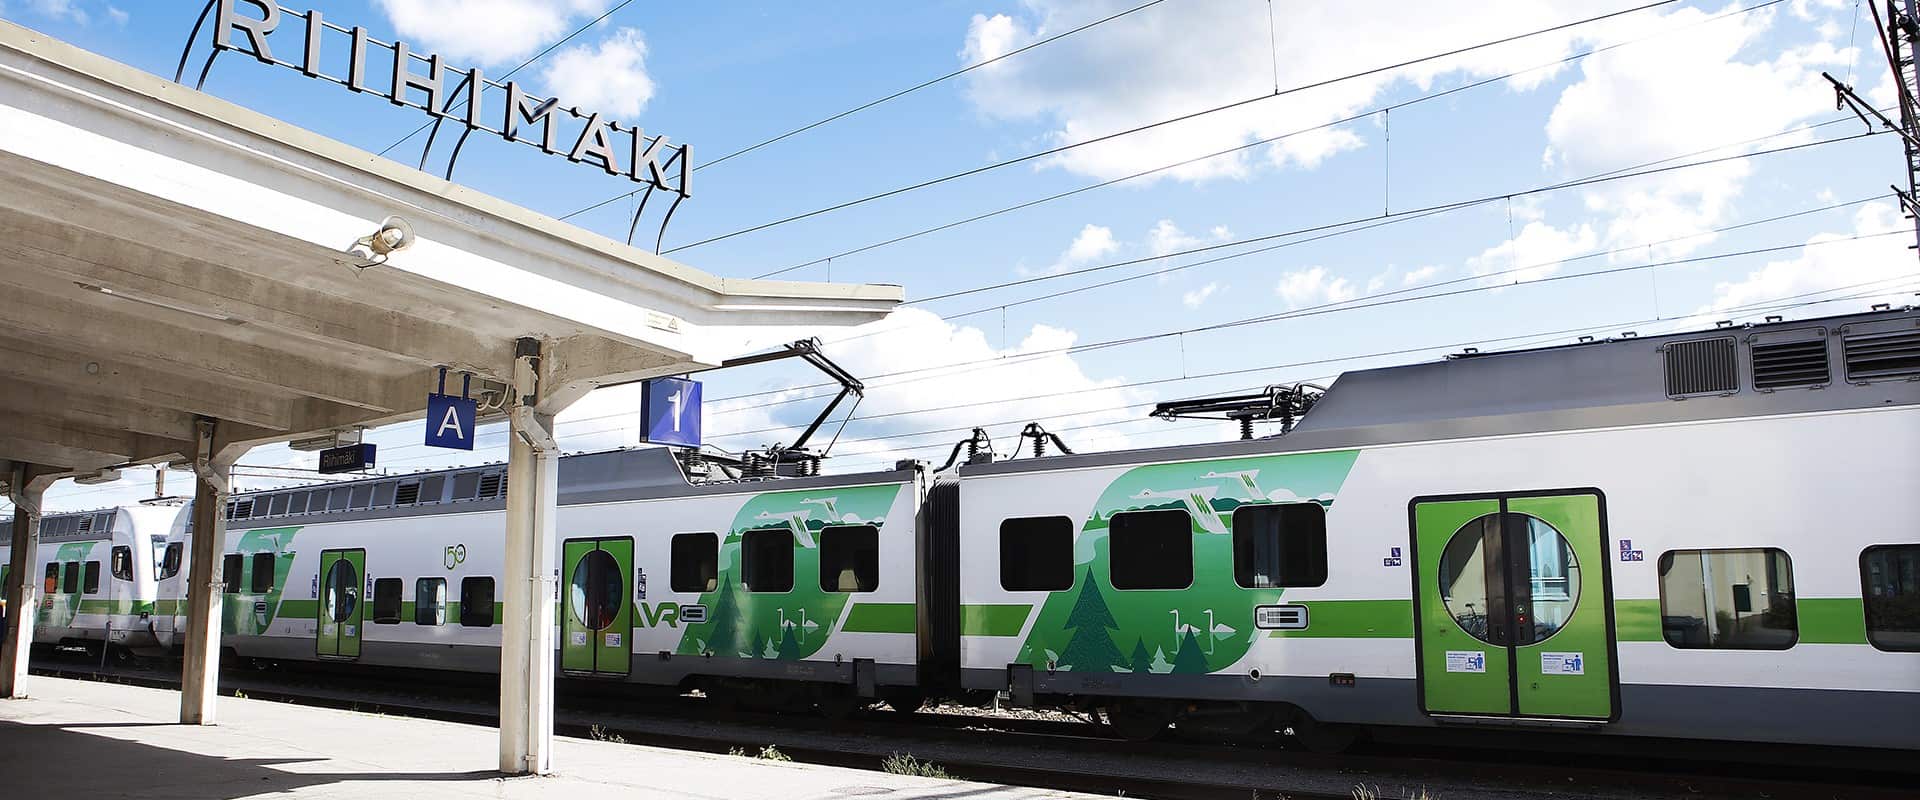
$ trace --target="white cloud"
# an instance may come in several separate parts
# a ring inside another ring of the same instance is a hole
[[[1575,256],[1592,253],[1599,239],[1591,225],[1583,224],[1576,228],[1561,229],[1544,222],[1528,222],[1516,236],[1469,259],[1465,265],[1473,275],[1503,274],[1485,279],[1485,285],[1498,285],[1535,280],[1557,273],[1561,268],[1560,261]]]
[[[1892,203],[1876,202],[1862,206],[1853,217],[1851,232],[1817,234],[1808,240],[1809,244],[1832,243],[1806,249],[1794,258],[1772,261],[1738,280],[1715,284],[1712,300],[1698,311],[1703,314],[1823,290],[1896,278],[1913,272],[1913,255],[1908,249],[1912,236],[1887,236],[1849,241],[1838,241],[1856,235],[1910,230],[1912,226]]]
[[[1428,265],[1410,271],[1401,276],[1401,286],[1412,286],[1423,283],[1436,275],[1441,271],[1440,267],[1433,265]]]
[[[1037,271],[1022,267],[1018,270],[1022,275],[1039,274],[1052,274],[1094,265],[1119,250],[1120,245],[1110,228],[1089,223],[1082,228],[1068,246],[1048,267]]]
[[[109,19],[114,25],[123,27],[130,21],[130,15],[124,10],[115,6],[107,6],[106,13]]]
[[[41,15],[57,20],[69,21],[84,25],[89,23],[90,16],[77,0],[28,0],[28,8]]]
[[[1358,291],[1348,279],[1331,275],[1325,267],[1316,265],[1307,269],[1287,272],[1279,281],[1274,291],[1290,308],[1351,300],[1358,296]]]
[[[464,67],[509,65],[517,63],[577,27],[579,19],[597,16],[606,10],[612,0],[375,0],[400,36],[418,50],[438,53]]]
[[[648,48],[641,32],[624,26],[596,44],[584,44],[567,47],[553,54],[544,70],[545,86],[566,104],[603,112],[628,120],[638,117],[655,92],[655,84],[646,69],[645,60]]]
[[[1217,282],[1210,282],[1201,287],[1184,293],[1182,297],[1183,304],[1190,309],[1195,309],[1201,306],[1217,291],[1222,288]]]
[[[1767,9],[1705,24],[1693,25],[1735,7],[1720,10],[1682,9],[1667,14],[1636,17],[1614,31],[1625,38],[1689,25],[1682,34],[1658,37],[1583,60],[1580,79],[1563,92],[1547,122],[1548,160],[1575,175],[1617,169],[1774,133],[1832,113],[1832,91],[1820,76],[1821,69],[1845,68],[1850,54],[1824,41],[1780,47],[1762,39],[1773,29],[1777,14]],[[1679,257],[1714,240],[1695,235],[1724,223],[1757,164],[1738,161],[1660,174],[1595,188],[1583,194],[1588,211],[1606,219],[1601,238],[1616,248],[1693,235],[1694,239],[1654,246],[1654,257]],[[1750,145],[1749,150],[1791,143],[1791,138]],[[1733,156],[1740,151],[1731,149],[1697,157]]]
[[[1276,52],[1279,85],[1288,88],[1374,68],[1410,55],[1434,53],[1592,15],[1592,4],[1575,0],[1448,0],[1396,6],[1394,25],[1381,25],[1375,9],[1364,4],[1325,2],[1275,4],[1277,50],[1270,46],[1267,4],[1252,2],[1195,3],[1145,10],[970,73],[967,92],[976,109],[992,118],[1041,121],[1052,144],[1075,142],[1257,96],[1274,89]],[[1600,25],[1573,33],[1546,35],[1406,69],[1302,91],[1067,152],[1048,164],[1105,179],[1333,121],[1375,105],[1382,90],[1402,80],[1424,87],[1441,75],[1487,76],[1542,64],[1567,55],[1575,35],[1595,35]],[[1027,0],[1019,14],[975,15],[959,57],[969,64],[1124,9],[1133,0]],[[1363,145],[1357,133],[1344,129],[1327,129],[1285,139],[1273,145],[1182,167],[1168,174],[1182,180],[1244,177],[1263,164],[1311,167],[1334,154]],[[1530,89],[1555,72],[1541,69],[1514,85]]]
[[[1227,241],[1232,238],[1231,232],[1225,225],[1215,226],[1203,235],[1192,235],[1185,232],[1169,219],[1161,219],[1149,230],[1147,241],[1149,251],[1156,257]]]

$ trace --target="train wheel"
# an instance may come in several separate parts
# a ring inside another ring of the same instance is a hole
[[[1108,725],[1118,736],[1133,741],[1148,741],[1163,735],[1174,720],[1174,710],[1170,705],[1148,700],[1122,700],[1104,708],[1104,716]]]

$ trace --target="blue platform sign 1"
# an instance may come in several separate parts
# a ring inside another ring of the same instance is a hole
[[[651,443],[692,447],[698,447],[702,444],[701,382],[683,378],[656,378],[645,381],[642,402],[643,441]]]
[[[435,447],[466,450],[474,450],[475,430],[477,410],[475,401],[467,398],[435,393],[428,396],[425,438],[425,445]]]

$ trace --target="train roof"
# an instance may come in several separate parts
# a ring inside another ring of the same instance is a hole
[[[1336,449],[1408,442],[1684,422],[1920,404],[1920,310],[1910,307],[1790,321],[1769,318],[1768,322],[1644,337],[1626,335],[1565,345],[1482,353],[1468,351],[1435,361],[1342,373],[1289,434],[1259,439],[1060,456],[964,466],[963,475],[981,475],[1297,451]]]
[[[500,510],[505,508],[507,464],[499,463],[335,482],[309,487],[252,491],[233,495],[226,510],[230,530],[286,525],[292,521],[345,521],[405,516]],[[852,485],[911,480],[913,469],[853,474],[690,483],[673,454],[664,447],[641,447],[564,456],[559,460],[558,501],[560,505]],[[182,515],[190,527],[191,514]]]

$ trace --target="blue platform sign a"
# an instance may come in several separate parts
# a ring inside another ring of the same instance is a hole
[[[467,450],[474,450],[476,411],[476,403],[472,399],[436,393],[428,395],[428,402],[425,437],[425,446]]]
[[[698,447],[702,444],[701,382],[683,378],[655,378],[645,382],[642,403],[643,441],[651,443],[692,447]]]

